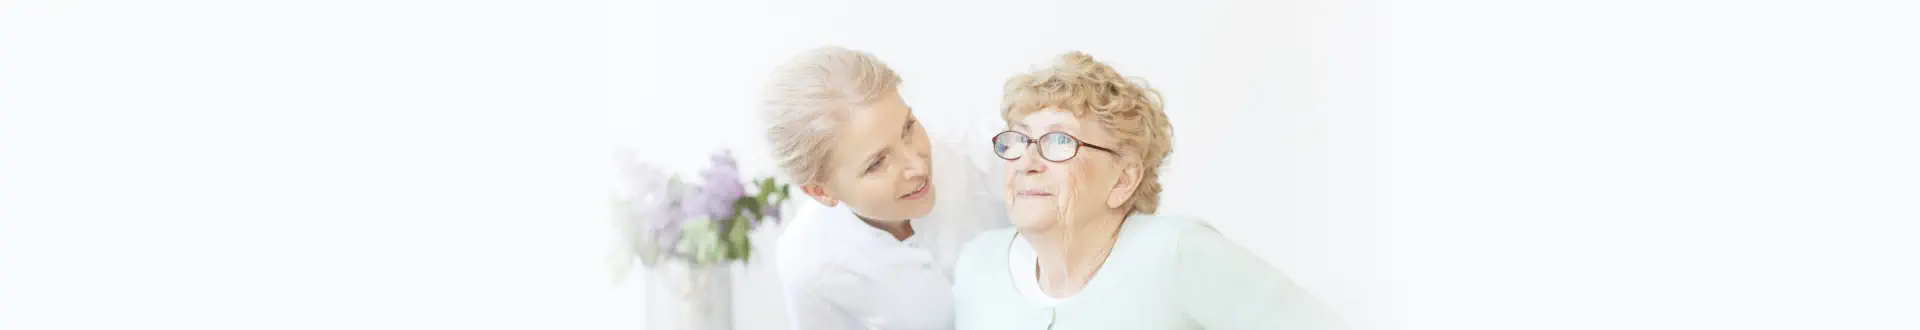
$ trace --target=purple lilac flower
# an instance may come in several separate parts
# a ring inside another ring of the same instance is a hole
[[[675,186],[660,169],[637,161],[631,155],[623,156],[624,163],[623,170],[630,181],[625,194],[633,209],[635,218],[626,220],[635,223],[630,227],[641,232],[636,235],[651,235],[656,246],[670,247],[677,243],[679,236],[681,215],[676,212]]]
[[[702,186],[687,185],[676,192],[680,198],[676,207],[679,216],[683,218],[710,217],[712,214],[708,206],[709,202],[707,196],[701,192]]]
[[[701,173],[703,184],[700,189],[695,195],[699,196],[697,207],[705,207],[705,214],[715,219],[727,219],[733,216],[734,202],[745,195],[745,190],[740,178],[736,162],[727,151],[721,151],[712,156],[713,165]]]
[[[690,182],[675,178],[669,179],[657,168],[639,162],[628,156],[624,169],[633,181],[625,186],[629,200],[635,211],[629,228],[652,240],[655,255],[671,258],[685,259],[695,257],[687,254],[698,251],[684,251],[679,246],[688,240],[686,229],[691,227],[714,228],[723,232],[735,213],[735,202],[746,197],[746,188],[740,177],[737,162],[727,151],[723,150],[711,156],[712,165],[699,173],[698,181]],[[763,217],[777,220],[782,216],[777,204],[762,205]],[[762,219],[755,218],[748,221],[748,229],[754,228]]]

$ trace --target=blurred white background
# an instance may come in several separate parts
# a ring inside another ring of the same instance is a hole
[[[1085,51],[1127,75],[1144,78],[1163,93],[1176,136],[1167,171],[1162,214],[1191,215],[1210,221],[1228,236],[1276,265],[1360,329],[1398,328],[1403,314],[1401,282],[1390,269],[1392,224],[1388,218],[1386,72],[1381,1],[1265,1],[1225,0],[1166,2],[1126,1],[987,1],[909,4],[895,1],[726,1],[616,1],[610,9],[610,123],[618,143],[688,174],[706,165],[706,155],[721,147],[733,148],[746,173],[773,174],[754,105],[760,83],[776,64],[804,50],[830,44],[868,51],[886,62],[904,78],[903,96],[934,135],[958,136],[981,159],[993,160],[985,141],[1004,127],[997,112],[1003,80],[1068,50]],[[783,329],[785,317],[769,259],[762,258],[742,269],[746,280],[736,292],[736,315],[744,329]],[[627,294],[629,309],[644,307],[640,294]],[[989,171],[999,171],[1000,162],[987,162]]]
[[[747,108],[753,85],[776,59],[828,42],[873,51],[905,75],[907,99],[931,122],[991,112],[1001,78],[1064,50],[1081,49],[1163,89],[1178,132],[1166,199],[1168,212],[1204,217],[1284,270],[1355,323],[1368,329],[1920,328],[1920,267],[1915,267],[1920,198],[1920,49],[1916,3],[1866,0],[1760,2],[1707,0],[1370,2],[1303,0],[1249,1],[916,3],[344,0],[322,2],[19,0],[0,3],[0,329],[633,329],[642,323],[635,285],[615,286],[606,265],[611,150],[635,147],[683,172],[699,166],[714,147],[734,147],[751,174],[769,174]],[[742,327],[778,327],[769,281],[742,282]],[[765,265],[748,265],[740,271],[761,277]]]

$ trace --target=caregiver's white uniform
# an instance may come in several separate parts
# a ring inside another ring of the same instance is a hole
[[[794,330],[887,329],[951,329],[954,323],[951,289],[952,268],[960,246],[984,230],[1009,226],[1003,204],[992,185],[998,185],[967,156],[964,141],[951,141],[933,144],[931,161],[935,204],[927,217],[910,220],[916,233],[904,241],[896,240],[890,234],[861,222],[844,204],[829,208],[807,199],[799,216],[789,225],[778,242],[777,266]],[[982,139],[973,144],[975,152],[988,153],[988,140]]]
[[[1093,278],[1077,294],[1060,300],[1041,293],[1036,272],[1036,252],[1012,227],[985,232],[966,246],[958,265],[954,290],[959,330],[1039,329],[1338,329],[1341,325],[1318,302],[1279,271],[1201,222],[1183,218],[1133,214],[1122,223],[1115,245]]]

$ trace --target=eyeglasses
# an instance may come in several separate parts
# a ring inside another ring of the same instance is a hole
[[[1007,160],[1016,160],[1025,155],[1029,145],[1036,144],[1040,145],[1040,154],[1043,159],[1054,162],[1064,162],[1076,156],[1079,149],[1083,146],[1119,155],[1114,150],[1096,145],[1085,143],[1064,132],[1053,132],[1042,135],[1037,141],[1030,138],[1026,134],[1014,131],[1006,131],[996,135],[993,139],[994,150],[997,156]]]

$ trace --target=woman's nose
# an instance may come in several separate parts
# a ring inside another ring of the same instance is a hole
[[[909,178],[923,176],[928,173],[928,159],[922,154],[915,152],[911,152],[906,156],[905,169],[905,173]]]
[[[1045,171],[1045,164],[1043,164],[1037,148],[1033,148],[1028,150],[1025,155],[1013,161],[1016,167],[1021,173],[1030,174],[1037,174]]]

